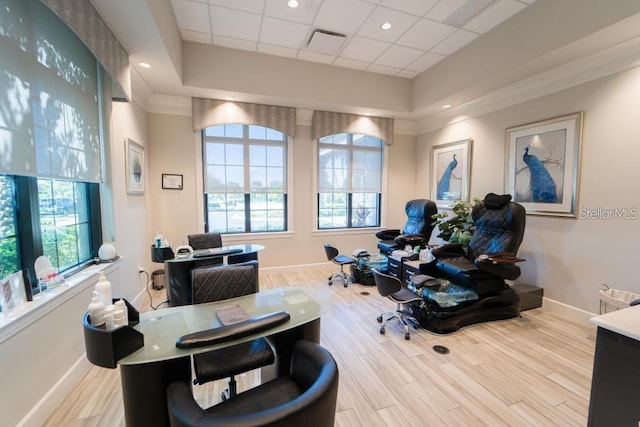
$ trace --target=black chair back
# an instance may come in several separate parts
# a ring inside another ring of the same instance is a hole
[[[437,207],[433,201],[425,199],[415,199],[407,202],[405,206],[405,212],[407,216],[407,222],[402,230],[402,234],[407,235],[423,235],[428,240],[434,228],[432,216],[437,213]]]
[[[376,269],[374,269],[373,272],[374,280],[378,291],[381,296],[386,297],[399,291],[402,289],[402,285],[401,281],[397,278],[393,276],[383,273]]]
[[[497,195],[493,193],[489,193],[484,200],[473,207],[472,214],[475,226],[475,232],[469,244],[469,259],[473,260],[481,254],[492,254],[504,252],[516,255],[524,235],[526,216],[526,212],[522,205],[511,201],[511,195]]]
[[[188,243],[194,250],[214,248],[222,247],[222,243],[221,234],[216,232],[209,233],[201,233],[188,235]]]
[[[226,265],[202,268],[197,268],[192,271],[192,304],[197,304],[223,300],[233,298],[258,292],[259,288],[258,275],[258,261],[250,261],[242,264]]]
[[[325,252],[328,260],[330,261],[334,259],[339,253],[338,249],[334,247],[327,243],[327,244],[324,245]]]

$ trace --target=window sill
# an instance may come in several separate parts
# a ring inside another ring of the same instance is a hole
[[[238,242],[245,242],[253,240],[260,240],[283,239],[290,239],[294,237],[294,231],[286,231],[284,232],[245,233],[233,234],[223,234],[222,238],[225,245],[229,243]]]
[[[374,235],[378,231],[384,229],[383,227],[373,227],[369,228],[360,228],[338,229],[331,229],[321,230],[317,229],[312,231],[312,235],[315,236],[340,235],[363,235],[367,234]]]
[[[86,289],[97,281],[97,274],[107,274],[118,267],[119,260],[112,263],[93,265],[87,267],[70,277],[65,279],[65,284],[54,290],[45,291],[35,295],[33,301],[30,301],[16,308],[9,314],[0,313],[0,343],[4,342],[78,294]]]

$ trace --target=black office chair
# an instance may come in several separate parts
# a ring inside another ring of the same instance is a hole
[[[194,384],[201,384],[229,377],[229,387],[222,395],[223,400],[233,396],[237,393],[235,375],[275,363],[274,353],[266,339],[259,338],[248,342],[205,353],[198,354],[193,356],[193,362],[195,374]],[[202,268],[197,268],[192,271],[192,303],[196,304],[224,300],[258,292],[258,261],[251,261],[243,264],[226,265]]]
[[[425,199],[417,199],[408,201],[405,206],[405,212],[407,216],[407,222],[402,230],[396,229],[386,229],[378,231],[375,236],[380,240],[377,245],[381,252],[386,255],[390,255],[395,249],[403,249],[407,244],[412,247],[419,246],[423,248],[427,246],[432,232],[434,228],[432,216],[437,214],[437,207],[433,201]]]
[[[300,339],[294,346],[289,374],[277,378],[206,409],[202,409],[194,399],[188,384],[181,382],[171,383],[166,391],[170,423],[172,427],[239,426],[249,427],[256,426],[284,426],[333,427],[335,418],[339,377],[337,364],[331,354],[320,345]]]
[[[328,284],[332,285],[334,279],[337,275],[343,279],[344,288],[348,286],[349,282],[353,282],[350,274],[348,275],[344,270],[344,266],[347,265],[353,264],[357,261],[353,258],[339,253],[338,249],[327,243],[324,246],[326,256],[328,260],[340,266],[340,273],[335,273],[331,275],[328,279]]]
[[[221,234],[216,232],[211,232],[207,233],[197,233],[188,235],[188,245],[194,250],[217,248],[222,247],[222,241]],[[209,258],[196,260],[195,265],[197,267],[203,267],[215,265],[219,265],[223,263],[223,257],[207,257]]]
[[[520,276],[520,268],[515,263],[525,260],[516,257],[517,252],[523,239],[526,219],[526,212],[523,206],[511,201],[511,195],[498,195],[490,193],[485,196],[484,200],[474,206],[471,213],[475,226],[475,231],[466,252],[461,245],[456,244],[443,246],[434,250],[433,255],[437,258],[437,262],[430,265],[427,274],[436,277],[444,278],[458,285],[473,289],[480,296],[507,288],[505,280],[514,280]]]
[[[388,298],[396,303],[396,308],[395,312],[385,312],[377,317],[377,321],[382,324],[380,330],[380,334],[385,334],[386,325],[393,320],[398,320],[405,328],[405,339],[410,341],[410,335],[408,322],[411,322],[414,328],[417,329],[419,325],[417,320],[413,317],[413,313],[405,308],[405,305],[414,302],[422,302],[422,297],[403,286],[400,280],[393,276],[383,273],[374,268],[373,272],[375,284],[378,291],[381,296]]]

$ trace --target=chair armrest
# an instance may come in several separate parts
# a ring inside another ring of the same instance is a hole
[[[513,263],[501,262],[492,261],[490,257],[484,258],[478,257],[473,263],[481,270],[488,273],[504,279],[510,280],[514,280],[520,276],[521,272],[520,268]]]
[[[401,231],[400,229],[385,229],[383,230],[379,230],[379,231],[375,233],[376,237],[381,240],[392,240],[399,235],[400,235]]]
[[[432,254],[433,254],[435,258],[439,259],[457,257],[462,256],[466,257],[466,253],[462,245],[463,244],[456,243],[452,244],[447,244],[436,248],[432,250]]]

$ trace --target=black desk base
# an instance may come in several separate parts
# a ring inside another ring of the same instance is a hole
[[[126,425],[130,427],[162,427],[169,426],[169,421],[166,397],[166,390],[169,384],[175,381],[183,381],[191,385],[191,366],[190,355],[181,358],[145,364],[120,365],[121,381]],[[275,374],[279,376],[289,372],[293,348],[296,341],[303,339],[317,343],[320,341],[320,318],[300,326],[266,337],[274,348],[276,356]],[[263,381],[270,378],[262,378]]]

